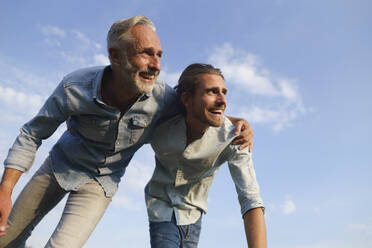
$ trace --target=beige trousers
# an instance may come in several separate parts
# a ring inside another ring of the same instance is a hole
[[[87,240],[104,213],[106,209],[111,201],[111,197],[106,197],[102,188],[96,180],[92,180],[80,187],[78,191],[66,192],[60,187],[55,178],[52,171],[50,158],[48,157],[23,190],[16,201],[9,218],[9,228],[6,235],[0,238],[0,248],[24,248],[27,239],[34,228],[49,211],[56,206],[61,199],[69,192],[68,198],[60,220],[54,232],[44,248],[81,248]]]

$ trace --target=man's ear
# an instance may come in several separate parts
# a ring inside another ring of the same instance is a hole
[[[189,104],[190,98],[189,100],[190,96],[187,92],[183,92],[181,95],[181,101],[182,103],[185,107],[186,109]]]
[[[116,47],[110,47],[109,49],[108,47],[108,52],[110,59],[112,67],[113,66],[120,66],[122,62],[122,54],[123,54],[122,50]]]

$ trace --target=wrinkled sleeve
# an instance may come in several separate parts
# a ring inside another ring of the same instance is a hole
[[[160,123],[167,120],[175,115],[180,113],[181,108],[181,104],[178,96],[176,92],[172,87],[167,84],[165,84],[165,92],[164,101],[161,118],[159,119]]]
[[[248,148],[242,150],[238,150],[236,146],[231,147],[234,151],[231,157],[228,162],[230,173],[235,184],[236,190],[238,195],[238,199],[241,207],[241,214],[244,215],[248,210],[259,207],[264,208],[264,204],[259,192],[259,186],[257,182],[252,160],[252,154],[248,150]]]
[[[8,155],[4,162],[5,168],[13,168],[25,172],[29,170],[34,160],[36,151],[41,144],[43,139],[46,139],[52,135],[61,123],[65,121],[68,114],[66,101],[67,102],[64,90],[63,82],[61,82],[52,94],[46,101],[36,116],[28,122],[20,129],[20,133],[16,139],[13,145],[9,150]]]

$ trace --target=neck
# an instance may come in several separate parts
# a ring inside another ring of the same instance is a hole
[[[186,117],[185,121],[186,123],[186,131],[187,141],[187,145],[195,141],[196,140],[201,138],[208,128],[210,126],[203,125],[199,123],[192,123],[194,122]]]
[[[111,106],[118,108],[122,112],[126,112],[134,103],[140,95],[139,93],[135,92],[128,87],[127,87],[125,82],[123,82],[121,76],[112,70],[105,71],[102,79],[101,90],[102,101]]]

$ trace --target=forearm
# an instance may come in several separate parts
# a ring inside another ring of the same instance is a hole
[[[0,193],[2,194],[11,195],[14,187],[22,174],[22,172],[18,170],[9,168],[5,168],[0,185]]]
[[[9,168],[5,168],[0,185],[0,236],[2,236],[6,235],[6,230],[8,227],[7,220],[8,222],[8,217],[10,213],[12,204],[11,201],[11,195],[13,191],[15,185],[20,177],[22,173],[21,171]]]
[[[263,212],[262,208],[256,208],[250,210],[244,214],[244,222],[245,230],[248,246],[250,248],[265,248],[267,247],[266,238],[266,230]]]

